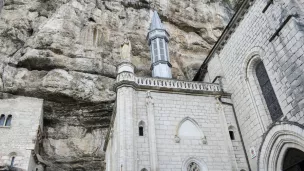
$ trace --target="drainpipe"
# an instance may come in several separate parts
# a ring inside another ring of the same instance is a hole
[[[244,143],[243,136],[242,136],[238,120],[236,114],[234,106],[232,103],[224,102],[223,102],[221,98],[223,97],[221,96],[220,95],[219,100],[223,105],[226,105],[231,106],[233,111],[234,117],[235,118],[238,131],[239,132],[242,145],[245,155],[246,160],[249,170],[250,171],[252,171],[251,168],[247,154],[247,153]]]

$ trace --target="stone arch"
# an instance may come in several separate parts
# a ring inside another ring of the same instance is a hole
[[[205,161],[196,157],[190,157],[185,160],[184,161],[182,165],[182,171],[187,171],[187,167],[192,163],[194,162],[195,163],[198,165],[199,165],[200,169],[200,171],[208,171],[208,168],[205,162],[203,162]]]
[[[9,152],[9,157],[13,157],[17,156],[17,153],[15,152],[11,152],[10,154]]]
[[[202,130],[197,122],[193,119],[189,117],[186,117],[180,121],[176,128],[176,130],[175,135],[178,136],[179,136],[179,133],[180,129],[184,123],[188,121],[192,123],[198,131],[201,137],[204,137],[203,131]]]
[[[142,120],[138,122],[138,126],[143,126],[144,127],[145,126],[145,122]]]
[[[144,168],[142,169],[140,170],[142,171],[149,171],[145,168]]]
[[[243,60],[242,69],[243,80],[245,83],[251,99],[252,103],[253,106],[255,110],[256,116],[260,124],[262,130],[265,132],[268,125],[272,123],[269,111],[267,107],[266,102],[263,96],[262,91],[257,78],[255,70],[255,69],[261,61],[262,63],[265,54],[265,50],[260,47],[253,47]],[[258,104],[262,104],[263,105],[258,105]]]
[[[281,123],[273,126],[267,133],[263,141],[259,151],[258,160],[258,171],[273,171],[282,170],[284,157],[288,149],[292,148],[297,149],[304,152],[304,126],[296,123],[286,122],[281,122]]]
[[[258,57],[258,58],[254,60],[262,60],[262,59],[265,55],[265,50],[262,48],[258,46],[257,46],[255,47],[254,47],[246,54],[244,60],[243,58],[242,67],[241,71],[242,71],[241,75],[243,75],[246,80],[247,78],[247,73],[248,73],[247,71],[249,67],[248,67],[252,61],[252,60],[254,57]]]

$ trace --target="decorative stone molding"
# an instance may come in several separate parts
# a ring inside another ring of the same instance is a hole
[[[155,78],[137,77],[131,72],[121,72],[117,77],[116,83],[114,86],[114,90],[116,90],[118,86],[119,87],[124,85],[127,86],[132,86],[139,89],[161,90],[164,91],[168,90],[171,91],[183,91],[191,93],[196,93],[200,94],[201,93],[222,94],[222,89],[220,85],[220,84],[215,83],[197,82],[185,81],[169,79]]]
[[[149,104],[154,105],[154,103],[153,99],[151,95],[151,91],[147,91],[146,101],[146,105],[151,105]]]
[[[176,134],[174,139],[176,143],[180,143],[180,137],[177,135]]]
[[[202,138],[202,142],[205,146],[207,143],[207,137],[205,136],[203,137]]]
[[[273,127],[272,126],[269,130],[265,135],[266,135],[263,140],[262,144],[259,150],[258,159],[258,171],[273,171],[282,170],[282,165],[286,151],[290,148],[294,148],[304,152],[304,126],[297,123],[287,122],[276,123]]]
[[[185,89],[193,90],[206,91],[221,91],[220,85],[219,84],[205,83],[197,82],[183,81],[167,79],[152,78],[136,77],[136,83],[139,85],[145,86],[149,86],[153,87],[153,86],[170,88]]]
[[[187,168],[189,165],[190,164],[193,162],[197,164],[200,168],[200,171],[208,171],[208,169],[207,165],[204,161],[204,160],[201,159],[196,157],[190,157],[185,160],[184,161],[182,167],[182,171],[187,171]]]

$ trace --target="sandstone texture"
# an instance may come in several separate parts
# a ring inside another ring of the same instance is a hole
[[[173,78],[191,80],[201,64],[229,21],[240,2],[235,0],[134,0],[0,0],[0,92],[8,94],[30,96],[44,99],[44,112],[45,132],[43,144],[43,158],[52,164],[46,169],[50,171],[77,170],[99,170],[103,167],[104,153],[102,149],[105,133],[110,119],[115,98],[115,93],[112,89],[116,75],[116,65],[121,62],[120,51],[121,44],[126,37],[132,42],[132,62],[136,67],[136,74],[140,76],[150,76],[150,56],[146,38],[152,14],[153,9],[157,10],[167,30],[171,36],[169,47],[173,74]]]

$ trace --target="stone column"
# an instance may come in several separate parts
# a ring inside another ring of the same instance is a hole
[[[156,142],[155,123],[154,112],[154,104],[152,96],[150,91],[147,92],[146,101],[147,110],[148,120],[148,129],[149,139],[150,155],[150,159],[151,171],[157,171],[159,170],[158,165],[157,151]]]
[[[220,99],[216,98],[217,101],[216,105],[216,109],[218,112],[220,117],[220,121],[222,126],[222,130],[225,140],[227,146],[226,147],[230,162],[229,162],[231,165],[231,170],[238,170],[238,168],[234,152],[233,148],[233,144],[232,143],[229,135],[229,131],[225,114],[223,107],[223,106],[219,100]]]
[[[135,112],[133,106],[134,99],[134,95],[135,91],[133,87],[130,83],[134,78],[134,68],[132,64],[126,62],[118,65],[118,74],[116,86],[117,94],[117,100],[116,121],[118,125],[117,131],[118,137],[118,163],[116,167],[116,171],[135,171],[134,140],[134,122],[133,113]]]

